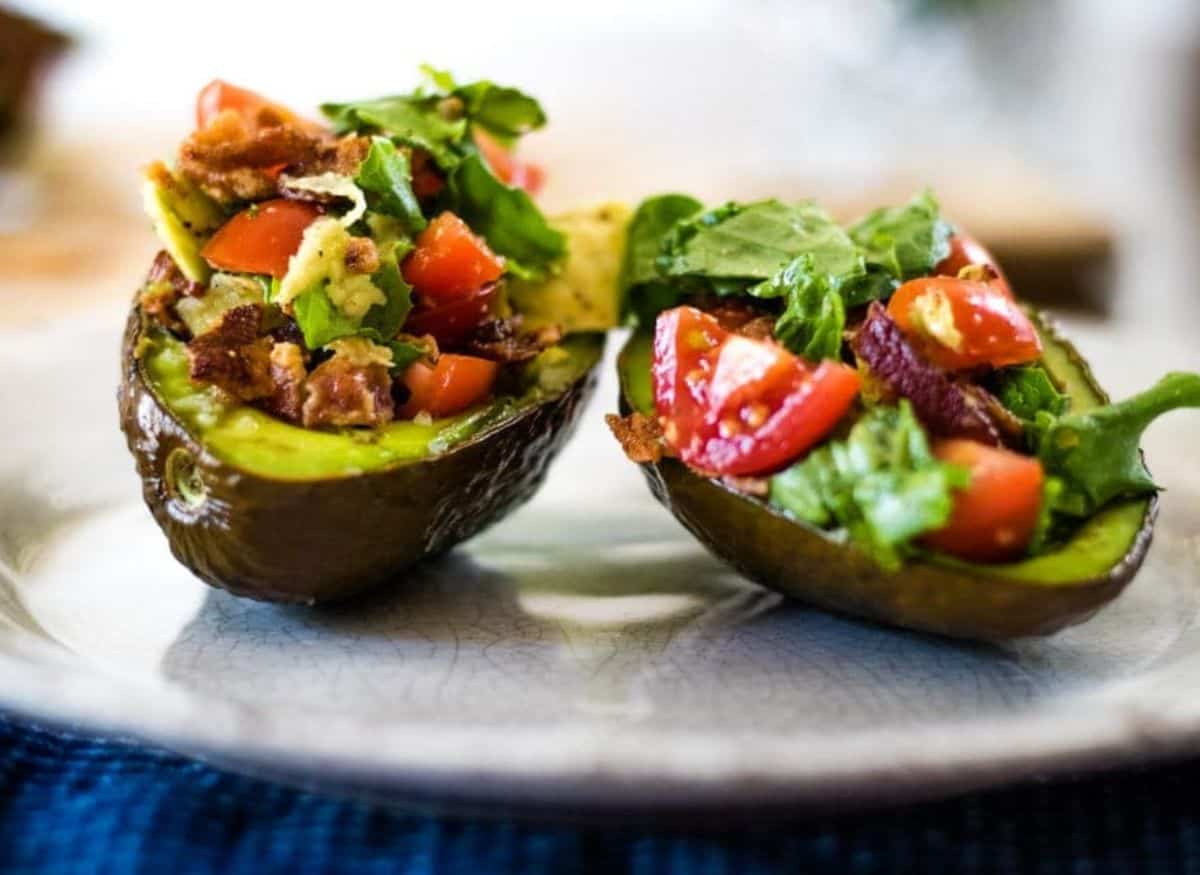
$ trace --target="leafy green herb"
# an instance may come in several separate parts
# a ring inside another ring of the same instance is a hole
[[[676,223],[701,211],[704,205],[690,196],[679,194],[666,194],[644,200],[638,207],[628,225],[625,250],[618,280],[623,309],[651,321],[657,313],[672,306],[678,298],[678,291],[660,277],[656,264],[664,237]]]
[[[853,426],[845,440],[826,443],[798,463],[770,479],[769,502],[793,516],[820,527],[838,526],[847,532],[851,540],[885,568],[898,568],[909,543],[921,534],[946,524],[953,507],[953,491],[967,486],[970,475],[965,469],[938,461],[931,453],[928,441],[908,402],[903,399],[898,407],[879,406],[870,410]]]
[[[949,254],[949,239],[953,229],[941,218],[938,204],[931,192],[925,191],[903,206],[877,209],[851,227],[848,234],[861,249],[869,268],[874,268],[893,280],[901,282],[916,277],[931,274],[935,266]]]
[[[422,230],[427,224],[412,188],[412,177],[408,155],[396,149],[391,141],[382,137],[373,137],[369,152],[359,168],[354,182],[368,195],[368,205],[375,211],[402,220],[409,231],[414,232]]]
[[[831,274],[814,270],[814,255],[806,254],[794,259],[770,279],[751,290],[752,294],[766,298],[783,297],[786,301],[784,312],[777,320],[774,329],[775,337],[788,349],[810,361],[840,358],[845,320],[845,308],[838,287],[838,279]]]
[[[1046,370],[1040,365],[1033,364],[1003,369],[997,373],[993,386],[996,395],[1004,406],[1017,417],[1027,422],[1034,421],[1038,413],[1044,411],[1056,416],[1065,412],[1068,405],[1068,398],[1058,391]]]
[[[509,145],[520,136],[544,126],[546,117],[538,101],[515,88],[496,85],[489,81],[480,81],[453,89],[452,95],[463,100],[467,116],[471,122],[485,129],[504,145]]]
[[[1086,517],[1114,498],[1154,492],[1157,488],[1143,462],[1139,448],[1140,437],[1151,422],[1159,416],[1174,409],[1200,406],[1200,374],[1174,372],[1167,375],[1151,388],[1124,401],[1059,417],[1045,411],[1038,412],[1034,426],[1039,456],[1047,473],[1062,480],[1063,488],[1055,503],[1055,511],[1073,516]]]
[[[552,228],[526,192],[506,185],[497,179],[477,153],[463,159],[451,172],[446,194],[449,208],[462,218],[474,231],[484,236],[492,249],[509,259],[508,270],[521,278],[535,279],[546,274],[551,263],[565,254],[566,242],[564,235]]]
[[[392,350],[393,362],[390,370],[396,374],[401,373],[415,362],[428,355],[429,351],[421,345],[407,340],[392,340],[384,344]]]
[[[339,338],[359,334],[361,326],[360,320],[346,316],[330,300],[323,281],[311,287],[300,294],[292,301],[295,319],[303,334],[306,346],[310,349],[318,349]]]
[[[744,205],[730,203],[677,223],[663,241],[663,252],[657,263],[659,271],[665,277],[700,277],[711,280],[764,281],[798,256],[812,255],[814,271],[832,274],[844,281],[866,274],[864,263],[851,238],[815,203],[785,204],[775,199]]]
[[[364,316],[362,322],[363,333],[373,332],[375,341],[385,341],[395,336],[404,322],[412,306],[411,294],[413,289],[402,277],[396,258],[392,256],[381,260],[380,268],[372,277],[372,282],[383,291],[388,298],[385,304],[372,306]]]
[[[467,117],[447,118],[440,105],[443,98],[436,95],[423,96],[415,93],[366,101],[338,104],[324,104],[319,108],[330,119],[337,133],[370,131],[383,133],[396,142],[423,149],[430,153],[438,164],[445,169],[453,167],[460,159],[462,151],[459,147],[467,134],[468,122]]]

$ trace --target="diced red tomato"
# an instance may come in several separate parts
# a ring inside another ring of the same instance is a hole
[[[289,123],[299,123],[307,126],[313,123],[302,120],[291,110],[252,91],[216,79],[206,85],[198,94],[196,106],[196,122],[198,128],[204,128],[219,114],[226,110],[234,110],[251,125],[257,125],[262,110],[269,109],[280,119]]]
[[[277,199],[256,204],[240,212],[219,228],[202,250],[202,255],[211,266],[217,269],[238,272],[265,274],[281,278],[286,274],[289,259],[299,248],[304,231],[322,212],[317,206],[303,202]]]
[[[958,557],[980,562],[1001,562],[1019,558],[1027,548],[1036,528],[1042,503],[1044,474],[1038,459],[968,440],[953,439],[937,442],[933,451],[940,460],[967,468],[971,474],[970,485],[954,495],[954,507],[948,525],[923,537],[922,541],[929,546]]]
[[[692,307],[679,307],[659,314],[655,330],[653,372],[656,407],[668,442],[685,463],[711,474],[741,476],[766,474],[784,467],[825,436],[845,414],[860,389],[858,372],[838,362],[826,361],[814,366],[771,341],[755,340],[726,332],[715,318]]]
[[[947,257],[937,264],[934,269],[935,275],[957,277],[962,268],[972,265],[983,265],[992,269],[996,275],[989,283],[1009,297],[1013,297],[1009,284],[996,259],[986,248],[971,236],[961,233],[955,233],[950,238],[950,251]]]
[[[441,354],[433,366],[420,361],[410,366],[403,374],[402,380],[411,395],[398,413],[401,418],[411,418],[423,411],[435,417],[449,416],[462,411],[484,400],[490,395],[499,371],[499,364],[493,361],[467,355]]]
[[[986,365],[1000,367],[1032,361],[1040,357],[1042,348],[1038,332],[1018,304],[991,284],[949,277],[924,277],[904,283],[895,293],[888,304],[888,314],[927,359],[943,368],[957,370]]]
[[[421,299],[410,313],[405,324],[406,333],[420,336],[430,334],[444,347],[452,347],[465,341],[477,327],[491,318],[499,286],[495,283],[491,283],[466,296],[447,300]]]
[[[483,131],[475,129],[474,138],[479,149],[485,160],[499,179],[509,185],[523,189],[532,195],[539,191],[544,183],[545,175],[544,171],[539,165],[516,158],[512,152]]]
[[[416,237],[415,248],[405,259],[402,265],[402,272],[405,279],[418,293],[431,299],[452,299],[467,296],[499,278],[504,270],[504,260],[493,253],[484,240],[473,233],[463,220],[451,212],[442,212]]]

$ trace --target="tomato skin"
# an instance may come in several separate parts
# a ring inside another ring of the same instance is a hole
[[[826,435],[845,414],[860,389],[858,372],[840,363],[826,360],[815,367],[773,342],[756,340],[726,332],[715,318],[692,307],[680,307],[660,314],[656,326],[652,375],[657,409],[667,440],[682,461],[709,474],[741,476],[768,474],[785,466]]]
[[[497,362],[472,356],[449,354],[441,354],[434,365],[418,361],[405,370],[402,380],[411,395],[397,414],[402,418],[412,418],[423,411],[436,418],[449,416],[462,411],[485,399],[490,395],[500,368]]]
[[[975,238],[957,231],[949,238],[950,250],[948,256],[934,267],[934,275],[956,277],[963,268],[972,265],[985,265],[995,271],[996,276],[988,282],[1009,298],[1013,297],[1009,284],[995,257],[980,243]]]
[[[927,359],[947,370],[969,369],[983,365],[1001,367],[1034,361],[1041,356],[1042,346],[1037,330],[1018,304],[991,284],[949,277],[926,277],[912,280],[900,286],[889,302],[887,312]],[[916,304],[926,295],[942,296],[948,304],[955,328],[960,336],[959,348],[955,349],[923,328]]]
[[[971,473],[971,483],[963,490],[955,493],[953,510],[948,525],[921,538],[926,545],[964,559],[983,562],[1002,562],[1019,558],[1027,549],[1037,525],[1043,496],[1044,471],[1038,459],[964,439],[951,439],[938,442],[933,451],[940,460],[967,468]]]
[[[415,248],[402,263],[402,272],[405,279],[418,293],[432,299],[444,300],[464,297],[499,279],[504,269],[504,260],[493,253],[482,238],[474,234],[462,219],[450,212],[442,212],[416,237]]]
[[[270,110],[282,121],[289,123],[297,123],[310,124],[299,119],[291,110],[252,91],[231,84],[219,79],[215,79],[206,85],[198,94],[196,104],[196,123],[198,128],[204,128],[220,113],[227,110],[234,110],[251,126],[257,125],[262,110]]]
[[[202,255],[214,269],[248,273],[267,274],[280,279],[286,274],[290,257],[298,250],[304,231],[321,213],[319,207],[309,203],[284,199],[276,199],[256,204],[235,215],[218,229],[202,250]]]
[[[513,153],[483,131],[478,129],[472,132],[477,145],[486,162],[490,166],[497,178],[507,184],[524,190],[532,195],[537,194],[542,188],[545,178],[545,172],[539,165],[516,158]]]
[[[410,313],[405,323],[405,332],[418,336],[432,335],[442,347],[452,347],[465,341],[477,327],[491,318],[499,287],[497,283],[490,283],[464,297],[440,301],[436,299],[421,299]]]

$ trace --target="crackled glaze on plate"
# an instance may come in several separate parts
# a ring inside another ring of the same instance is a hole
[[[712,559],[654,502],[604,431],[599,416],[616,396],[610,372],[583,427],[536,501],[470,544],[364,600],[319,611],[254,603],[208,589],[175,563],[144,506],[117,428],[113,393],[118,313],[105,311],[90,319],[4,337],[0,352],[0,409],[17,412],[0,446],[0,702],[38,716],[129,732],[249,768],[405,798],[481,803],[497,800],[534,807],[704,808],[738,803],[847,804],[924,795],[1060,769],[1097,766],[1193,749],[1200,738],[1200,710],[1190,680],[1200,667],[1197,628],[1197,487],[1194,470],[1179,452],[1200,436],[1195,417],[1178,416],[1154,431],[1147,446],[1157,474],[1176,487],[1164,497],[1163,522],[1146,567],[1124,596],[1089,622],[1053,637],[997,646],[948,642],[823,614],[758,588]],[[1120,349],[1121,338],[1099,334],[1084,351]],[[37,367],[55,349],[55,366]]]

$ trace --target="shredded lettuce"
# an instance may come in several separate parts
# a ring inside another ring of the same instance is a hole
[[[774,327],[775,337],[789,350],[812,362],[828,359],[840,360],[845,322],[845,308],[839,289],[839,278],[832,274],[815,270],[815,259],[812,254],[804,254],[794,259],[767,281],[751,289],[751,293],[764,298],[783,298],[786,304]]]
[[[344,198],[351,202],[351,209],[339,219],[339,223],[348,228],[364,216],[367,206],[364,194],[355,181],[346,176],[330,172],[303,177],[283,177],[280,184],[287,188]]]
[[[414,233],[423,229],[427,224],[412,188],[412,179],[409,159],[406,153],[398,150],[390,140],[382,137],[374,137],[367,155],[360,166],[355,179],[358,185],[366,194],[368,203],[374,211],[401,220],[409,231]]]
[[[914,539],[947,523],[953,508],[953,491],[968,486],[970,475],[965,469],[938,461],[931,452],[927,438],[907,401],[902,400],[898,407],[882,406],[870,409],[851,429],[847,438],[822,445],[798,463],[771,478],[769,486],[769,502],[789,515],[819,527],[844,529],[852,542],[886,568],[898,568]]]

